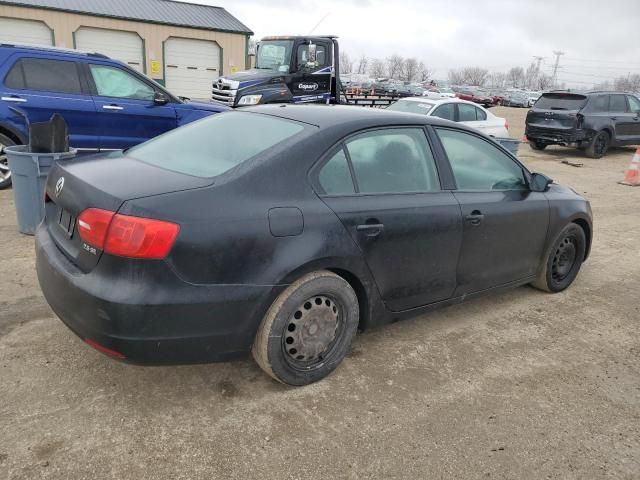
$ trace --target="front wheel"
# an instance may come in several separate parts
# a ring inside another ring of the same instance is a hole
[[[304,276],[281,293],[270,307],[262,321],[256,335],[252,349],[253,357],[261,368],[277,381],[294,386],[302,386],[318,381],[330,374],[344,358],[349,350],[359,322],[359,306],[357,296],[349,283],[342,278],[328,271],[318,271]]]
[[[552,247],[539,276],[531,285],[537,288],[552,293],[559,292],[569,287],[573,282],[578,274],[584,259],[586,250],[586,237],[583,229],[575,223],[571,223],[562,230],[556,239]]]
[[[0,134],[0,189],[5,189],[11,186],[12,182],[11,176],[11,172],[8,165],[8,160],[5,151],[4,152],[5,147],[16,145],[14,141],[4,135]]]

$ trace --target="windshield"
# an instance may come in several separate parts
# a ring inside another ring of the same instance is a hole
[[[285,73],[289,72],[292,51],[293,49],[293,40],[276,40],[271,41],[264,41],[259,44],[256,62],[256,68],[261,69],[277,71]]]
[[[553,110],[579,110],[585,105],[587,98],[583,95],[564,93],[549,93],[541,96],[535,104],[535,108]]]
[[[401,112],[423,114],[427,114],[433,109],[434,105],[433,103],[423,102],[419,102],[404,100],[400,100],[395,103],[390,105],[386,110]]]
[[[279,143],[302,132],[305,127],[298,123],[271,116],[241,112],[228,112],[214,115],[169,132],[128,150],[127,155],[149,164],[184,174],[207,178],[222,174],[249,159],[269,149]]]

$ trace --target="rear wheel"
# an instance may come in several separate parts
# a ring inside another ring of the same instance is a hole
[[[540,142],[542,141],[534,140],[530,140],[529,143],[532,149],[540,151],[544,150],[547,146],[547,144]]]
[[[532,284],[536,288],[552,293],[559,292],[569,287],[575,279],[580,269],[583,262],[586,250],[586,237],[582,228],[576,224],[572,223],[564,228],[556,239],[552,247],[539,276]]]
[[[7,157],[5,151],[4,152],[5,147],[12,146],[16,144],[14,141],[4,135],[0,134],[0,189],[5,189],[12,185],[11,173],[9,169]]]
[[[607,152],[609,148],[611,139],[607,131],[602,131],[595,135],[588,147],[586,148],[585,153],[588,157],[593,158],[602,158]]]
[[[279,295],[264,317],[256,335],[252,351],[255,360],[265,372],[278,381],[289,385],[298,386],[306,385],[322,379],[332,372],[348,353],[359,322],[359,308],[357,296],[350,285],[342,278],[328,271],[319,271],[304,276]]]

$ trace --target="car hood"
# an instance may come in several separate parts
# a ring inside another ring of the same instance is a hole
[[[251,70],[242,71],[232,74],[223,76],[225,80],[236,81],[240,83],[239,88],[245,88],[254,85],[279,77],[283,77],[283,73],[264,69],[249,69]]]

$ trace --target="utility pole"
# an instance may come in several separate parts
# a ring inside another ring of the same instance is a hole
[[[559,51],[555,51],[553,52],[556,57],[556,59],[553,70],[553,84],[555,88],[557,85],[557,72],[559,68],[560,57],[565,54],[565,52]]]
[[[539,56],[533,56],[536,62],[536,74],[539,75],[540,71],[541,64],[545,57]]]

